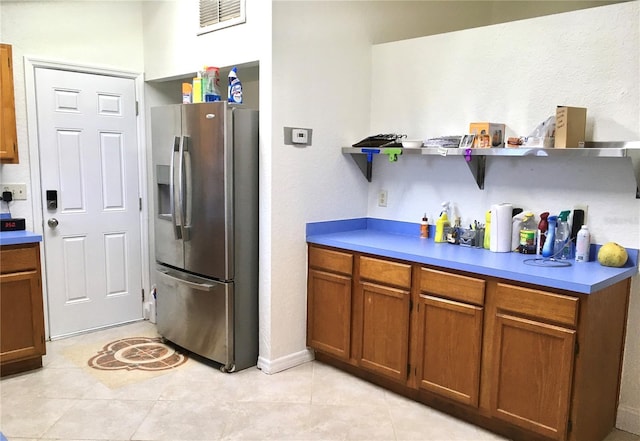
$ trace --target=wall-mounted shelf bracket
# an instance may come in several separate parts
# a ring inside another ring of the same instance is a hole
[[[465,159],[470,170],[474,178],[479,189],[483,190],[484,188],[485,171],[486,163],[486,156],[471,155],[473,156],[465,156]]]

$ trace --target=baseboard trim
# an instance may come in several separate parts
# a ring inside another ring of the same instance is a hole
[[[619,405],[617,415],[616,428],[628,432],[638,435],[640,435],[640,409],[635,408],[630,406],[623,405]]]
[[[314,358],[313,351],[307,349],[287,355],[274,360],[270,360],[263,357],[262,356],[258,357],[257,368],[268,374],[274,374],[305,363],[313,360]]]

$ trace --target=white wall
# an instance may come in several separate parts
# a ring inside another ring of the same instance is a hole
[[[12,216],[25,218],[28,230],[38,230],[33,224],[32,193],[40,190],[31,186],[29,148],[27,132],[25,79],[23,57],[26,55],[45,59],[138,72],[143,72],[142,21],[140,5],[138,1],[118,2],[105,1],[85,2],[62,1],[56,2],[37,2],[3,1],[0,17],[1,41],[12,45],[17,132],[20,163],[0,165],[2,183],[27,183],[27,200],[11,202]]]
[[[466,132],[471,121],[505,122],[508,136],[527,135],[538,123],[555,113],[555,105],[587,106],[587,139],[597,141],[640,140],[640,2],[637,1],[373,46],[372,89],[379,92],[371,95],[371,132],[399,132],[418,139]],[[481,221],[492,203],[509,202],[537,213],[573,208],[575,204],[588,204],[588,225],[597,243],[615,241],[627,247],[640,248],[640,200],[635,199],[636,184],[630,161],[613,159],[488,158],[484,190],[479,190],[462,158],[405,157],[393,164],[379,157],[374,165],[374,178],[369,187],[368,216],[416,222],[425,211],[433,222],[444,200],[454,201],[465,225],[476,219]],[[632,288],[618,424],[621,428],[640,434],[640,288],[636,275]],[[380,189],[388,190],[388,207],[377,207],[377,194]]]
[[[282,357],[306,351],[306,261],[305,224],[312,221],[350,217],[362,217],[366,212],[366,182],[340,153],[340,147],[363,135],[368,129],[370,42],[365,23],[359,19],[360,9],[349,2],[303,4],[299,2],[275,2],[273,14],[273,180],[271,214],[272,259],[271,286],[271,325],[269,329],[271,348],[267,355],[276,366]],[[284,144],[284,126],[313,128],[312,146],[302,148]]]

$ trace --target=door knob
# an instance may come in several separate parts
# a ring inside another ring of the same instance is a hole
[[[49,227],[51,228],[55,228],[57,227],[59,223],[57,219],[55,218],[49,218],[47,222]]]

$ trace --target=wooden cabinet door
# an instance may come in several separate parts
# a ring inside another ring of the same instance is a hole
[[[17,136],[16,131],[15,110],[14,89],[12,67],[12,49],[10,45],[4,44],[0,44],[0,162],[5,163],[18,163]]]
[[[352,281],[351,277],[313,269],[310,268],[308,273],[307,326],[307,345],[317,350],[331,354],[347,361],[350,357],[351,323]]]
[[[362,301],[361,342],[360,353],[358,358],[359,366],[401,382],[406,382],[408,370],[409,325],[410,303],[410,294],[408,290],[394,288],[366,282],[360,282],[358,297]]]
[[[4,274],[0,276],[0,336],[0,352],[3,363],[40,356],[45,353],[43,306],[39,271],[28,271],[18,273]]]
[[[478,407],[481,358],[483,311],[482,307],[426,295],[420,295],[417,307],[418,321],[418,343],[416,372],[419,387],[471,406]]]
[[[550,438],[558,440],[566,439],[569,415],[571,387],[572,382],[576,332],[573,330],[506,314],[497,313],[494,332],[493,390],[491,409],[493,416],[497,417]]]

